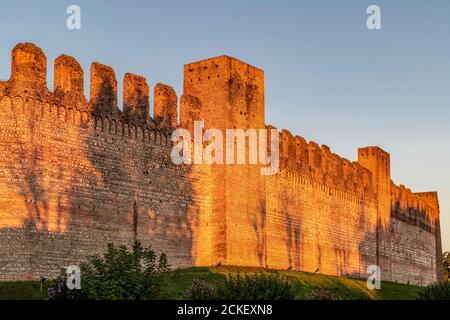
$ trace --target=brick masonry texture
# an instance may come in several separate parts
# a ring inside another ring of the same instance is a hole
[[[124,78],[123,113],[117,106],[117,81],[113,68],[93,62],[90,72],[90,100],[84,98],[83,71],[75,58],[63,55],[56,59],[54,93],[48,90],[46,82],[47,61],[43,52],[33,44],[25,43],[16,45],[12,53],[11,79],[0,84],[0,279],[36,279],[41,275],[54,278],[62,267],[79,263],[90,255],[104,251],[108,241],[129,246],[134,239],[167,254],[171,264],[176,267],[224,264],[301,270],[336,275],[365,277],[367,266],[374,264],[381,266],[383,280],[425,285],[442,278],[442,270],[438,196],[436,192],[414,193],[402,185],[398,186],[390,179],[389,154],[378,147],[359,148],[357,162],[351,162],[331,152],[330,148],[291,134],[287,129],[280,132],[280,172],[273,176],[260,176],[260,165],[174,165],[171,160],[171,133],[176,127],[192,128],[193,121],[203,119],[205,128],[226,128],[258,129],[269,128],[264,119],[264,71],[230,57],[222,56],[185,65],[184,89],[180,101],[171,86],[158,83],[154,89],[154,118],[149,117],[149,88],[144,77],[127,73]]]

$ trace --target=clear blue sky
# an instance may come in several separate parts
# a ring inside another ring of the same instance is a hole
[[[268,123],[330,146],[333,151],[352,160],[356,159],[357,147],[377,144],[391,153],[392,177],[397,184],[402,183],[416,191],[440,191],[444,249],[450,249],[450,0],[421,1],[341,0],[277,1],[215,0],[192,1],[101,1],[97,0],[43,1],[0,0],[0,78],[7,79],[10,73],[10,51],[17,42],[34,42],[44,50],[48,58],[49,88],[53,87],[53,60],[63,52],[78,58],[85,71],[87,92],[89,68],[91,61],[99,61],[114,67],[120,83],[124,73],[128,71],[146,76],[152,88],[157,81],[173,85],[180,96],[182,90],[183,64],[226,53],[265,70],[266,118]],[[371,4],[380,5],[382,12],[382,31],[369,31],[366,27],[366,7]],[[71,4],[80,5],[82,13],[81,31],[71,31],[65,28],[66,8]]]

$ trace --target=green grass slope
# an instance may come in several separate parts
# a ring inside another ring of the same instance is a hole
[[[0,300],[43,300],[47,298],[47,290],[48,282],[43,287],[42,293],[40,290],[40,281],[5,281],[0,283]]]
[[[382,282],[381,290],[369,290],[366,286],[365,280],[331,276],[295,271],[269,271],[276,272],[288,278],[292,283],[296,292],[296,299],[303,299],[312,290],[317,288],[332,291],[339,299],[346,300],[362,299],[385,300],[415,300],[422,287],[386,282]],[[164,290],[163,294],[166,299],[189,299],[189,292],[193,279],[199,279],[216,287],[222,284],[228,274],[267,272],[266,270],[259,268],[235,267],[224,266],[220,267],[195,267],[167,272],[161,275],[161,279],[164,283]],[[5,281],[0,283],[0,300],[33,300],[46,299],[48,280],[44,286],[43,292],[40,291],[40,285],[38,281]]]
[[[345,278],[304,272],[292,271],[269,271],[276,272],[288,278],[292,283],[296,291],[296,299],[304,299],[309,292],[314,289],[325,289],[333,292],[339,299],[346,300],[359,300],[363,299],[380,300],[415,300],[422,287],[386,282],[382,282],[380,290],[369,290],[366,285],[366,280]],[[266,270],[259,268],[237,267],[222,266],[220,267],[196,267],[172,271],[164,274],[163,279],[166,283],[165,288],[165,296],[171,299],[189,299],[188,292],[193,279],[199,279],[217,287],[222,284],[228,274],[266,272]]]

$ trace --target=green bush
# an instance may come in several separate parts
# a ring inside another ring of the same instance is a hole
[[[87,262],[80,265],[81,273],[81,290],[68,290],[65,284],[66,280],[65,270],[49,289],[49,299],[80,299],[111,300],[136,300],[159,299],[161,290],[161,282],[158,277],[158,273],[167,271],[169,267],[166,256],[162,253],[158,258],[152,249],[144,248],[136,240],[130,252],[124,245],[116,249],[113,244],[108,244],[107,251],[103,256],[94,256],[89,258]]]
[[[432,284],[419,293],[418,298],[418,300],[450,300],[450,282],[438,282],[440,283],[436,283]]]
[[[232,300],[293,300],[295,297],[295,293],[293,288],[289,281],[276,273],[271,273],[267,274],[246,274],[242,276],[238,274],[234,276],[230,275],[227,278],[224,285],[217,290],[217,295],[219,299]]]
[[[206,282],[198,279],[193,279],[192,284],[189,290],[189,296],[191,300],[214,300],[218,299],[217,294],[215,288]]]

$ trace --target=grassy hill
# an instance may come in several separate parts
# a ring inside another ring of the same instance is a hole
[[[317,288],[324,289],[331,291],[340,299],[346,300],[361,299],[388,300],[414,300],[422,289],[421,287],[387,282],[382,282],[381,290],[368,290],[366,286],[366,280],[352,279],[304,272],[292,271],[276,271],[280,274],[288,278],[292,283],[296,292],[296,299],[302,299],[312,290]],[[171,271],[161,275],[161,280],[165,283],[164,296],[168,299],[189,299],[188,292],[194,278],[207,282],[213,286],[219,286],[225,279],[228,274],[244,273],[267,272],[266,270],[259,268],[235,267],[196,267]],[[46,299],[47,285],[44,285],[44,290],[40,293],[40,284],[36,281],[13,281],[9,282],[0,282],[0,299]]]
[[[292,283],[296,291],[296,299],[303,299],[311,290],[319,288],[331,291],[340,299],[347,300],[363,299],[380,300],[415,300],[422,287],[386,282],[382,282],[380,290],[369,290],[366,285],[366,280],[354,279],[303,272],[295,271],[275,271],[288,278]],[[172,299],[188,299],[187,293],[191,285],[193,279],[199,279],[216,286],[220,285],[228,274],[244,273],[269,272],[260,268],[236,267],[222,266],[220,267],[195,267],[186,269],[182,269],[169,272],[164,275],[164,281],[166,281],[166,296]]]

